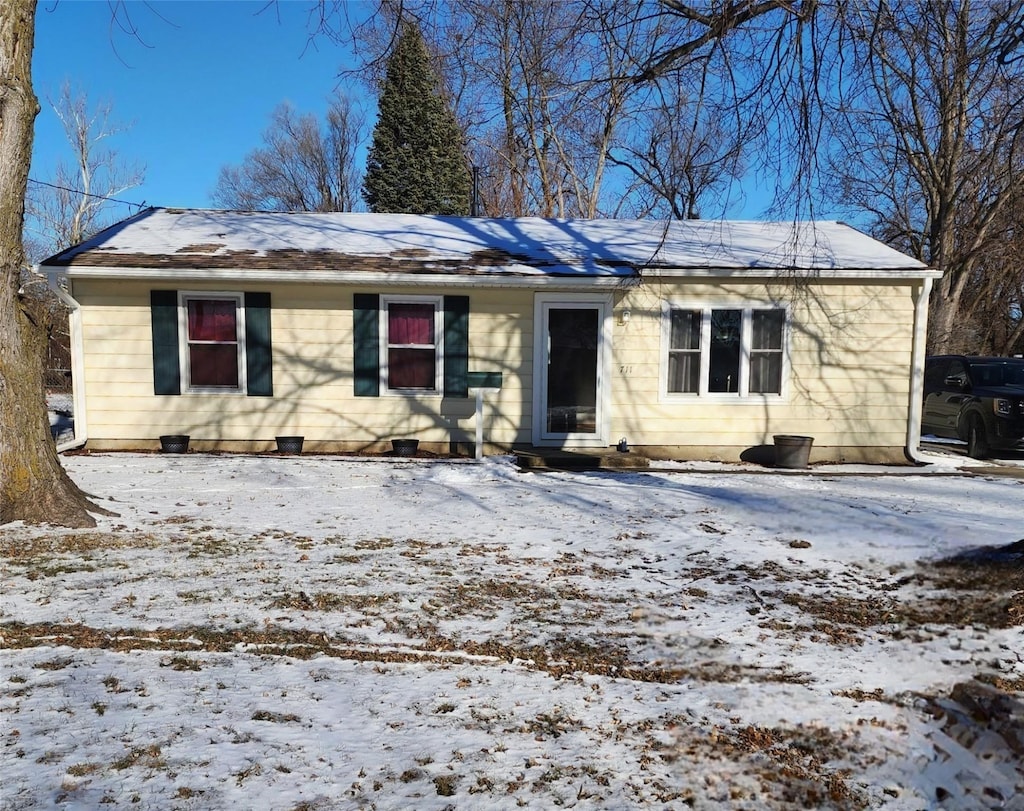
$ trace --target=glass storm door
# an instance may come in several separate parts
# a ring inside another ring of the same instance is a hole
[[[541,305],[542,327],[541,344],[544,348],[541,371],[540,423],[539,439],[547,444],[600,444],[603,440],[602,374],[604,305],[599,303],[560,302],[546,302]]]

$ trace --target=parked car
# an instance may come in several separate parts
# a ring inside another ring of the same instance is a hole
[[[986,457],[992,448],[1011,449],[1024,447],[1024,358],[980,357],[951,355],[928,357],[925,365],[922,434],[962,440],[967,443],[969,456],[980,459]]]

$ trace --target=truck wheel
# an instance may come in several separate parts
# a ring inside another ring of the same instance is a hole
[[[968,455],[973,458],[978,459],[983,459],[988,456],[990,448],[984,423],[981,417],[977,415],[970,416],[968,427]]]

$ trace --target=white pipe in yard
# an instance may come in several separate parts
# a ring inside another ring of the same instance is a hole
[[[483,457],[483,395],[485,391],[492,392],[498,391],[498,388],[481,388],[475,388],[476,407],[475,408],[476,431],[475,440],[475,460],[480,461]]]

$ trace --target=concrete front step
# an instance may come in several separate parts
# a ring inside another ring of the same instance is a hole
[[[629,452],[624,453],[612,451],[591,452],[558,450],[547,451],[534,449],[529,451],[516,451],[516,462],[522,470],[542,470],[546,469],[563,470],[588,470],[611,469],[618,470],[644,468],[649,467],[649,459],[635,453]]]

